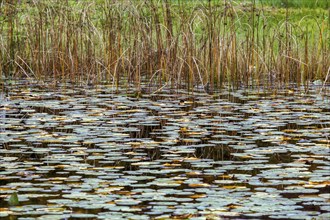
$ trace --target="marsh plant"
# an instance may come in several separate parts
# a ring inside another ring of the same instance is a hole
[[[330,62],[329,43],[330,33],[329,29],[330,21],[327,3],[299,8],[295,5],[285,4],[274,5],[274,1],[259,1],[203,0],[197,1],[171,0],[127,0],[119,1],[97,0],[88,1],[82,0],[1,0],[0,24],[0,80],[21,78],[34,79],[41,81],[87,83],[109,83],[118,88],[134,86],[139,91],[145,86],[156,88],[159,92],[162,88],[183,89],[192,91],[197,87],[209,92],[228,86],[233,89],[241,87],[252,87],[276,89],[280,87],[303,86],[307,89],[310,82],[318,80],[325,84],[328,78]]]

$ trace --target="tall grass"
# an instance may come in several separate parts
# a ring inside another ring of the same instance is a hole
[[[191,91],[198,87],[210,92],[228,86],[233,89],[243,86],[268,88],[289,87],[293,84],[308,87],[310,81],[319,80],[324,81],[330,64],[329,41],[329,16],[330,12],[316,8],[318,14],[308,9],[304,12],[296,12],[289,8],[275,12],[262,4],[260,0],[245,1],[237,3],[229,0],[174,1],[168,0],[160,1],[156,0],[144,1],[133,0],[113,1],[102,0],[84,1],[62,0],[29,1],[24,0],[1,0],[0,23],[1,38],[0,67],[1,81],[5,78],[33,78],[41,81],[87,83],[109,83],[117,88],[134,86],[139,92],[146,86],[160,91],[166,87]]]

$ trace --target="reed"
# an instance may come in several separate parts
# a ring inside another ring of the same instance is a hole
[[[95,0],[91,1],[57,0],[34,1],[20,0],[2,0],[1,4],[0,19],[0,47],[0,80],[28,78],[43,81],[94,84],[104,83],[111,84],[118,89],[122,87],[129,89],[136,88],[137,91],[158,92],[167,87],[173,89],[184,89],[193,93],[196,88],[212,93],[227,86],[232,89],[243,87],[253,87],[267,89],[289,88],[302,85],[307,89],[315,79],[326,83],[328,70],[330,65],[329,40],[330,12],[328,3],[322,1],[318,4],[300,6],[309,7],[297,9],[298,2],[283,0],[279,1],[261,0],[240,1],[236,2],[227,0],[173,1],[145,1],[131,0],[117,1]]]

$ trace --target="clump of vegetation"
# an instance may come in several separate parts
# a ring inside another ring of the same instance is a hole
[[[1,38],[0,67],[1,81],[8,78],[31,78],[43,81],[87,83],[111,83],[117,87],[134,86],[140,91],[143,85],[153,86],[159,89],[166,87],[178,89],[185,88],[190,92],[197,86],[211,92],[226,86],[234,89],[242,86],[270,88],[297,86],[304,85],[307,89],[310,82],[317,80],[325,82],[330,64],[329,41],[330,11],[326,10],[328,3],[303,6],[312,8],[297,9],[299,1],[272,1],[268,0],[234,1],[227,0],[173,1],[143,1],[131,0],[117,1],[97,0],[89,1],[59,0],[32,1],[24,0],[1,0],[0,22]]]

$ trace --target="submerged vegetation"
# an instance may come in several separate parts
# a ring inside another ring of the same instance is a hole
[[[330,64],[329,40],[330,36],[329,25],[330,21],[327,1],[304,6],[312,8],[291,8],[297,6],[283,3],[297,1],[232,1],[228,0],[192,1],[138,1],[134,0],[114,1],[99,0],[89,1],[58,0],[30,1],[5,0],[1,2],[0,22],[1,32],[0,45],[2,49],[0,55],[0,66],[1,80],[9,78],[33,78],[41,81],[99,83],[111,83],[117,87],[133,85],[141,91],[141,82],[161,88],[167,87],[176,89],[185,88],[190,91],[197,85],[208,91],[221,88],[225,85],[235,88],[243,86],[253,86],[267,88],[290,87],[292,83],[298,86],[302,85],[308,88],[309,82],[317,80],[326,83]]]

